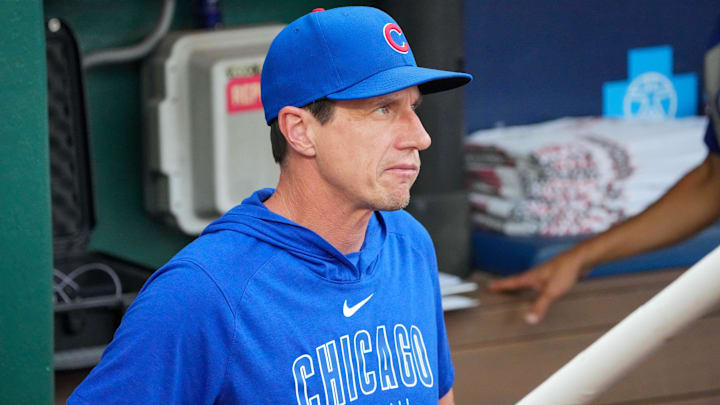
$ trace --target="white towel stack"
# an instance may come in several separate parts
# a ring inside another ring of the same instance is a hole
[[[620,221],[641,211],[658,198],[689,170],[701,162],[708,152],[702,141],[706,124],[704,116],[661,121],[622,120],[599,118],[565,118],[538,124],[477,131],[466,138],[466,168],[471,190],[472,220],[477,225],[511,235],[533,235],[564,236],[599,232]]]

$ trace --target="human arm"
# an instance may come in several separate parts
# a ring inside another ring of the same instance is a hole
[[[439,400],[438,405],[454,405],[454,396],[452,388],[451,388],[449,392],[441,398]]]
[[[188,263],[177,261],[157,271],[145,285],[124,316],[112,342],[105,351],[100,362],[68,400],[68,404],[136,404],[140,403],[185,404],[213,403],[222,383],[232,338],[234,319],[223,296],[214,283],[199,268]]]
[[[490,290],[496,292],[532,288],[538,291],[539,295],[526,316],[526,322],[537,323],[544,317],[551,304],[570,289],[580,277],[593,268],[610,261],[620,259],[676,243],[689,237],[709,225],[720,217],[720,155],[711,153],[701,164],[687,174],[660,199],[641,213],[625,222],[579,244],[549,261],[539,265],[520,275],[490,283]]]
[[[452,392],[452,388],[451,387],[447,394],[446,394],[438,401],[438,405],[455,405],[455,398]]]

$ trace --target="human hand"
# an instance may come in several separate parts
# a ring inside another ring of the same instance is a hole
[[[494,292],[512,291],[531,288],[540,293],[525,316],[525,321],[530,324],[536,324],[543,319],[552,303],[567,292],[577,281],[586,269],[578,253],[571,250],[563,253],[546,262],[528,270],[519,275],[498,280],[490,283],[489,289]]]

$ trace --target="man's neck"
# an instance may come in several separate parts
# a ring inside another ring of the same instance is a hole
[[[361,209],[354,207],[343,197],[321,187],[313,187],[316,182],[295,178],[283,173],[280,178],[276,191],[264,204],[269,210],[313,231],[322,237],[342,253],[346,254],[359,251],[364,241],[368,224],[373,211],[368,209]]]

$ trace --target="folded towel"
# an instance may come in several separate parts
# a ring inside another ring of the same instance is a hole
[[[475,224],[509,234],[570,235],[599,232],[615,223],[640,212],[662,195],[680,178],[703,160],[707,152],[701,140],[708,121],[702,116],[674,120],[660,121],[623,120],[599,118],[565,118],[538,124],[478,131],[466,138],[466,172]]]

